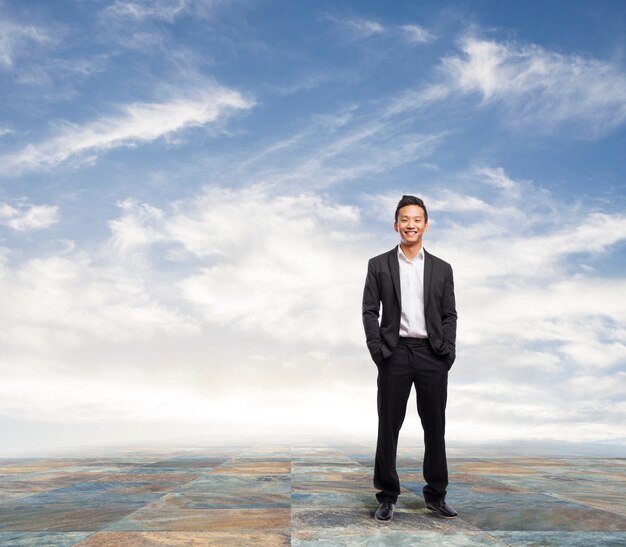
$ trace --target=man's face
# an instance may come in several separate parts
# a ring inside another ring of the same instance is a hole
[[[425,219],[424,211],[422,207],[415,205],[408,205],[403,207],[399,210],[398,219],[394,224],[394,230],[399,233],[402,243],[410,246],[421,243],[423,233],[428,230],[428,225]]]

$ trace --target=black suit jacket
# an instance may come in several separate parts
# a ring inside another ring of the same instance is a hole
[[[401,311],[401,292],[398,255],[398,245],[391,250],[369,260],[363,296],[362,315],[367,345],[373,360],[377,365],[390,356],[398,343]],[[456,357],[456,330],[457,320],[452,269],[450,264],[424,250],[424,295],[425,317],[429,343],[436,354],[443,355],[450,369]],[[383,307],[382,318],[379,325],[380,303]]]

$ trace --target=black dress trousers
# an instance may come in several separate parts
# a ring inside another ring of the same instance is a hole
[[[379,422],[374,474],[374,487],[380,490],[376,495],[377,501],[396,503],[400,490],[400,483],[396,467],[396,459],[399,433],[406,414],[406,408],[412,385],[415,385],[417,397],[417,408],[424,434],[425,453],[423,463],[423,473],[426,484],[422,491],[427,502],[445,499],[448,482],[448,475],[445,445],[445,412],[447,397],[448,365],[444,357],[440,356],[433,351],[427,339],[401,338],[390,357],[382,361],[378,368],[378,393],[377,397]]]

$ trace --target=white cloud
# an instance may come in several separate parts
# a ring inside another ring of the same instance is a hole
[[[350,233],[361,230],[358,210],[354,207],[329,204],[314,194],[273,196],[260,186],[238,191],[208,186],[202,194],[190,200],[175,203],[175,213],[168,215],[146,204],[125,202],[123,218],[110,224],[114,233],[112,241],[116,248],[137,251],[139,247],[161,242],[175,243],[190,256],[216,263],[201,268],[177,282],[183,297],[195,306],[205,321],[222,325],[234,325],[243,332],[260,332],[283,341],[307,340],[334,343],[346,341],[345,328],[360,338],[360,319],[345,305],[344,298],[358,300],[361,287],[351,281],[363,275],[362,255],[364,247],[351,241]],[[170,249],[170,255],[184,261],[182,252]],[[264,310],[262,322],[250,309]],[[339,260],[345,264],[340,276],[335,266]]]
[[[8,85],[6,92],[10,93],[4,98],[12,104],[13,109],[18,108],[24,99],[31,100],[37,109],[60,100],[68,100],[80,95],[79,89],[81,81],[95,72],[101,71],[109,55],[104,53],[91,54],[86,58],[74,57],[72,49],[76,36],[71,37],[71,26],[60,24],[56,18],[47,17],[42,19],[37,8],[26,15],[23,10],[12,10],[9,16],[0,1],[0,71],[7,71],[4,79]],[[21,20],[13,19],[16,14],[21,12]],[[5,133],[4,128],[0,128],[0,137]],[[50,55],[56,49],[58,55]],[[17,134],[25,134],[23,128]],[[16,92],[15,98],[8,98]]]
[[[0,318],[4,327],[0,335],[0,340],[5,348],[28,348],[28,355],[39,349],[52,358],[58,349],[79,347],[101,339],[115,344],[131,340],[136,342],[148,340],[163,331],[183,335],[196,332],[197,326],[183,315],[169,308],[149,293],[156,287],[148,287],[140,272],[127,272],[122,265],[102,261],[83,252],[76,252],[63,257],[33,258],[16,267],[5,264],[0,274],[0,286],[4,297]]]
[[[46,228],[58,222],[58,206],[46,205],[37,205],[21,204],[16,208],[6,203],[0,203],[0,223],[9,227],[16,231],[26,231],[42,229]]]
[[[492,206],[483,200],[474,196],[464,195],[447,190],[441,192],[441,198],[430,198],[427,207],[428,211],[441,211],[446,213],[459,212],[467,212],[474,211],[489,212],[493,210]]]
[[[186,14],[206,16],[212,12],[216,5],[221,2],[218,0],[139,0],[135,1],[123,0],[116,0],[102,12],[104,16],[123,20],[133,20],[138,21],[154,19],[171,23],[175,22],[178,18]]]
[[[451,386],[448,398],[448,415],[453,418],[446,421],[447,437],[471,442],[507,439],[558,440],[581,443],[611,440],[622,444],[626,439],[622,424],[626,409],[623,404],[609,403],[606,398],[594,394],[562,390],[558,376],[553,378],[547,370],[542,375],[554,383],[550,385],[531,385],[527,383],[508,381],[494,377]]]
[[[395,236],[368,232],[371,218],[367,210],[310,192],[285,192],[271,186],[251,185],[237,189],[207,185],[195,196],[158,207],[130,198],[119,202],[120,215],[109,222],[111,238],[89,251],[69,247],[61,256],[36,258],[14,266],[6,257],[0,278],[0,322],[9,327],[0,332],[6,385],[21,390],[29,377],[41,378],[41,386],[16,400],[7,386],[1,409],[5,415],[22,414],[70,423],[98,418],[149,420],[165,405],[171,405],[182,422],[216,426],[212,416],[227,411],[233,431],[249,431],[245,413],[255,408],[254,430],[328,428],[327,416],[366,417],[357,427],[360,432],[375,424],[375,369],[366,352],[359,308],[368,257],[385,250]],[[499,167],[481,166],[467,171],[478,192],[495,184],[497,192],[481,197],[459,189],[435,190],[427,198],[433,223],[425,247],[453,263],[459,315],[458,358],[452,373],[449,415],[451,438],[462,439],[468,426],[478,438],[575,438],[590,440],[618,438],[626,409],[615,403],[616,391],[585,390],[580,378],[596,378],[604,386],[614,377],[623,382],[625,305],[616,295],[626,292],[623,279],[605,279],[600,271],[575,269],[581,247],[590,258],[610,252],[614,243],[626,240],[625,221],[619,214],[585,210],[572,217],[572,204],[551,202],[552,219],[542,217],[547,195],[528,181],[515,180]],[[365,203],[391,218],[398,193],[364,196]],[[60,386],[67,379],[63,397],[39,396],[46,384]],[[120,381],[137,384],[137,398],[125,387],[116,388]],[[96,385],[102,388],[88,400],[80,394]],[[351,386],[349,404],[340,402],[347,386]],[[295,408],[288,418],[281,418],[280,408]],[[523,200],[513,189],[524,186]]]
[[[208,20],[213,18],[218,7],[226,2],[223,0],[116,0],[101,11],[100,15],[108,25],[113,23],[120,28],[146,27],[152,21],[174,24],[183,17],[190,17]],[[154,34],[142,32],[132,32],[131,44],[135,46],[148,43],[159,39]]]
[[[132,146],[142,142],[150,142],[163,137],[172,135],[191,127],[199,127],[209,124],[234,111],[249,109],[254,105],[252,100],[244,97],[238,92],[207,81],[204,85],[175,94],[167,101],[156,103],[137,102],[119,107],[117,113],[106,115],[85,124],[78,124],[67,122],[59,123],[54,136],[37,144],[30,144],[21,149],[0,158],[3,173],[13,173],[17,171],[46,169],[73,158],[83,159],[87,156],[95,156],[113,148]]]
[[[21,55],[26,50],[34,44],[44,45],[53,42],[52,37],[42,28],[32,24],[21,24],[3,17],[0,21],[0,67],[11,68],[14,64],[15,59]]]
[[[121,217],[110,221],[109,226],[112,233],[109,244],[116,253],[126,256],[141,248],[163,239],[158,230],[152,227],[151,223],[158,223],[164,216],[163,211],[157,208],[144,203],[140,204],[135,200],[129,198],[117,204],[124,212]]]
[[[626,371],[618,371],[616,374],[609,377],[605,376],[591,375],[579,376],[569,379],[568,386],[577,398],[589,398],[596,397],[602,399],[609,397],[622,397],[626,391]]]
[[[80,84],[86,79],[97,73],[104,71],[109,59],[104,55],[92,55],[87,58],[77,58],[73,59],[53,58],[46,56],[33,57],[29,63],[23,63],[14,73],[14,81],[21,86],[24,85],[34,87],[32,91],[37,93],[39,98],[48,102],[65,101],[78,98],[80,94]]]
[[[136,2],[117,0],[103,11],[107,15],[123,18],[138,19],[153,18],[171,22],[185,9],[187,2],[184,0],[173,0],[151,1]]]
[[[405,91],[397,96],[390,99],[386,107],[385,116],[392,117],[408,113],[411,111],[420,110],[435,104],[447,98],[450,94],[450,87],[440,82],[429,85],[422,89]]]
[[[409,24],[397,26],[386,26],[377,21],[369,19],[356,17],[354,18],[341,18],[326,14],[327,18],[333,22],[348,29],[350,33],[361,39],[369,38],[376,35],[380,36],[385,35],[394,37],[400,36],[407,42],[411,44],[422,44],[431,42],[435,40],[435,36],[422,26],[415,24]]]
[[[461,42],[462,55],[445,58],[441,67],[448,77],[451,88],[464,93],[479,93],[485,103],[499,103],[510,112],[506,117],[507,122],[523,126],[531,125],[540,130],[551,131],[563,126],[582,129],[596,137],[622,124],[626,118],[626,73],[616,64],[581,55],[566,55],[547,50],[537,45],[523,45],[515,43],[503,43],[469,36]]]
[[[367,38],[375,35],[379,35],[386,32],[386,27],[377,21],[359,17],[347,18],[338,17],[327,13],[325,15],[327,19],[338,25],[347,29],[350,34],[358,38]]]
[[[63,423],[127,420],[153,420],[166,413],[183,421],[222,429],[225,421],[214,419],[226,412],[233,431],[250,431],[252,422],[247,412],[254,409],[254,430],[283,428],[294,431],[327,427],[319,421],[336,414],[337,407],[328,406],[325,414],[319,414],[319,401],[338,402],[343,389],[333,383],[349,384],[350,371],[359,370],[367,353],[363,341],[359,304],[366,263],[366,238],[358,208],[309,193],[278,194],[257,186],[237,190],[207,186],[199,195],[159,208],[131,199],[120,201],[120,216],[110,221],[111,237],[106,243],[83,250],[70,246],[59,256],[35,258],[16,265],[6,255],[0,271],[0,321],[5,327],[0,334],[5,395],[20,393],[2,398],[0,411],[6,415]],[[355,403],[339,405],[355,416]],[[285,417],[284,408],[299,407]],[[293,388],[306,386],[305,393]]]
[[[519,187],[519,183],[512,180],[504,171],[502,167],[493,168],[491,167],[477,167],[475,170],[476,173],[483,176],[486,183],[501,189],[512,191]]]
[[[372,35],[379,34],[383,33],[385,30],[384,26],[379,23],[375,21],[364,19],[350,19],[345,21],[345,24],[349,26],[353,29],[362,37],[368,37]]]
[[[423,27],[415,24],[408,25],[402,25],[400,28],[402,31],[406,40],[410,43],[427,43],[432,42],[435,38],[435,36]]]
[[[465,253],[457,243],[452,245],[452,249],[458,249],[459,257],[475,265],[467,271],[479,272],[482,276],[486,275],[491,279],[504,277],[522,279],[530,275],[534,279],[540,278],[553,280],[562,273],[563,261],[576,253],[586,255],[606,252],[612,245],[626,239],[626,216],[593,212],[578,214],[575,220],[566,218],[567,213],[561,210],[561,216],[548,219],[550,225],[538,231],[536,225],[541,223],[540,217],[518,208],[510,215],[495,214],[489,219],[481,218],[479,222],[466,223],[460,222],[446,227],[446,234],[441,236],[446,243],[466,241]],[[474,256],[480,246],[483,251]],[[484,268],[476,269],[482,263]]]

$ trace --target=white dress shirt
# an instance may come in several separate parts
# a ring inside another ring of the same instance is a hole
[[[401,290],[401,303],[400,336],[404,337],[427,338],[427,333],[424,309],[424,251],[423,246],[420,250],[413,261],[410,261],[403,252],[400,245],[398,245],[398,256]]]

